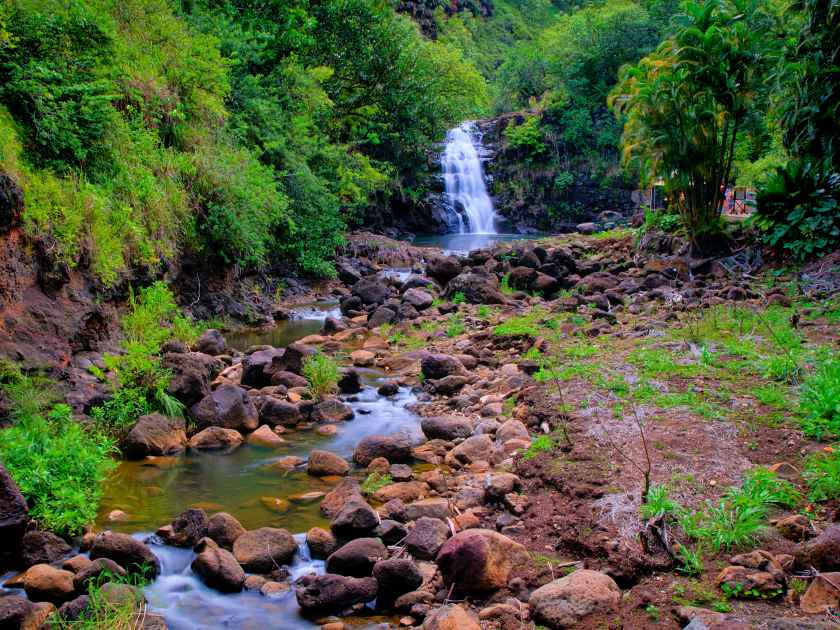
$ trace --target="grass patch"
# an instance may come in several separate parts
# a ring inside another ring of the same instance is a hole
[[[456,337],[464,333],[465,329],[463,318],[459,313],[452,313],[447,320],[447,325],[445,329],[445,333],[447,337],[452,338]]]
[[[800,411],[802,415],[802,428],[806,435],[820,440],[840,437],[840,359],[834,358],[818,362],[813,374],[806,378],[801,388],[800,403]]]
[[[833,449],[829,452],[820,453],[807,458],[803,476],[808,487],[808,496],[810,500],[817,502],[832,500],[840,498],[840,451]]]
[[[553,451],[555,447],[555,440],[549,436],[538,436],[533,438],[531,443],[527,449],[523,453],[524,459],[529,460],[544,452],[549,452]]]
[[[542,309],[536,308],[523,315],[511,317],[506,321],[496,326],[493,330],[494,335],[502,337],[522,337],[529,336],[534,337],[539,335],[541,331],[541,323],[547,313]]]
[[[362,483],[360,487],[363,494],[369,496],[374,494],[382,488],[394,482],[390,474],[386,473],[380,473],[375,471],[370,473]]]
[[[315,399],[321,400],[336,391],[337,385],[340,378],[340,369],[338,363],[332,358],[318,351],[317,353],[306,358],[303,363],[302,369],[302,373],[309,383],[309,389]]]

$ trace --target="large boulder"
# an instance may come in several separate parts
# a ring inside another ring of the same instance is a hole
[[[375,510],[359,495],[349,496],[330,523],[330,528],[338,537],[346,539],[366,535],[377,527],[380,521],[379,517]]]
[[[274,360],[272,368],[274,372],[281,371],[285,371],[300,375],[302,373],[303,365],[308,358],[316,354],[317,350],[313,347],[298,341],[288,345],[282,355],[278,358]]]
[[[467,466],[478,460],[489,461],[493,455],[493,441],[490,436],[483,434],[479,434],[468,438],[447,453],[445,460],[446,464],[455,467]]]
[[[173,374],[169,386],[169,393],[188,406],[193,405],[210,393],[210,384],[224,368],[222,361],[212,356],[198,352],[177,353],[171,352],[165,354],[161,361],[162,367]]]
[[[474,304],[504,304],[506,299],[499,289],[497,279],[495,275],[471,271],[460,274],[449,282],[446,292],[447,296],[453,296],[458,293],[463,294],[467,302]]]
[[[17,630],[24,627],[24,622],[29,618],[33,611],[34,605],[24,598],[16,595],[7,595],[0,598],[0,630]]]
[[[127,534],[114,532],[102,532],[95,537],[90,550],[90,557],[93,561],[98,558],[108,558],[129,571],[148,571],[153,578],[160,573],[160,562],[148,546]]]
[[[451,256],[445,256],[439,255],[437,256],[432,256],[428,259],[426,270],[427,275],[443,284],[445,284],[460,274],[462,269],[462,265],[458,258]]]
[[[468,613],[459,605],[450,604],[437,609],[427,616],[421,627],[422,630],[480,630],[480,626],[476,619]]]
[[[582,569],[562,578],[557,579],[539,588],[532,593],[529,601],[534,621],[553,629],[570,628],[577,627],[584,619],[593,615],[613,615],[618,612],[621,596],[620,590],[612,578],[600,572]]]
[[[437,556],[437,562],[446,585],[454,585],[456,590],[461,593],[478,593],[506,587],[511,570],[528,561],[528,553],[524,547],[507,537],[494,531],[485,529],[469,529],[458,533],[446,541]]]
[[[127,457],[139,459],[148,456],[169,455],[184,451],[188,443],[184,419],[178,418],[170,418],[157,413],[153,413],[139,418],[124,440],[123,450]]]
[[[348,421],[353,419],[355,415],[353,409],[348,405],[335,398],[331,398],[316,404],[311,414],[311,418],[314,422],[329,423],[336,423]]]
[[[221,547],[225,549],[231,550],[235,541],[247,531],[236,518],[229,514],[224,512],[219,512],[210,517],[207,524],[207,536],[214,541]]]
[[[255,406],[245,390],[234,385],[228,384],[223,384],[191,408],[190,413],[194,419],[199,430],[212,426],[236,430],[242,432],[250,432],[257,428],[259,421],[259,415]]]
[[[219,330],[213,329],[208,329],[203,333],[195,344],[195,349],[199,352],[212,356],[217,356],[227,353],[227,345],[224,337]]]
[[[459,375],[467,373],[463,364],[457,357],[445,354],[430,354],[425,356],[421,360],[421,369],[423,374],[426,379],[436,380],[444,378],[451,375]]]
[[[242,362],[242,369],[241,384],[248,387],[261,388],[270,385],[273,373],[276,370],[274,366],[276,360],[280,360],[283,354],[283,350],[271,348],[257,351],[245,356]]]
[[[227,451],[232,450],[241,445],[244,439],[242,435],[236,430],[213,426],[211,426],[197,433],[190,439],[188,444],[190,449],[195,450],[223,450]]]
[[[195,550],[197,554],[191,564],[192,570],[210,587],[222,592],[233,593],[241,591],[246,577],[245,573],[232,553],[220,547],[210,539],[206,538],[201,541]]]
[[[443,521],[437,518],[424,517],[419,518],[404,541],[406,548],[414,557],[424,560],[430,560],[434,559],[449,536],[450,532],[449,526]]]
[[[319,477],[326,476],[342,476],[347,474],[351,467],[345,459],[331,452],[322,450],[313,450],[309,455],[307,470],[308,474]]]
[[[296,599],[302,609],[320,613],[341,611],[355,604],[370,601],[376,597],[378,585],[376,579],[370,577],[358,578],[329,574],[304,578],[303,587],[296,589]]]
[[[233,553],[236,559],[246,571],[254,573],[267,573],[291,561],[297,550],[297,544],[294,538],[287,530],[283,529],[264,527],[244,533],[237,538],[233,545]]]
[[[291,402],[270,396],[262,397],[259,409],[259,422],[274,427],[280,426],[289,427],[294,427],[304,419],[303,414],[299,405]]]
[[[391,297],[391,288],[386,284],[380,280],[375,278],[363,278],[354,284],[351,289],[352,295],[358,298],[363,306],[378,305],[382,304]]]
[[[349,542],[338,549],[327,558],[326,565],[326,572],[357,577],[366,577],[371,575],[374,565],[378,562],[388,557],[388,550],[378,538],[359,538]]]
[[[794,554],[797,567],[804,570],[812,567],[820,571],[840,571],[840,525],[835,524],[829,527],[818,536],[811,540],[798,545]]]
[[[313,527],[306,533],[306,541],[312,557],[322,559],[326,558],[336,550],[338,542],[332,532],[322,528],[317,527]]]
[[[73,550],[68,543],[58,536],[50,532],[33,530],[26,533],[22,538],[20,550],[21,559],[24,567],[28,567],[37,564],[52,564],[63,558]]]
[[[28,569],[23,577],[24,588],[28,598],[35,603],[43,601],[58,603],[71,599],[75,591],[74,576],[72,572],[56,568],[47,564],[36,564]]]
[[[411,441],[406,435],[397,434],[392,436],[378,435],[370,435],[359,441],[354,451],[353,461],[362,466],[366,466],[377,457],[383,457],[391,463],[408,463],[412,460]]]
[[[0,463],[0,556],[15,555],[20,551],[20,542],[29,521],[27,504],[18,487],[3,465]]]
[[[449,441],[459,438],[465,438],[470,436],[473,431],[472,423],[468,419],[458,416],[435,416],[431,417],[426,417],[421,420],[421,428],[427,439],[441,439]]]
[[[397,313],[392,309],[385,306],[379,306],[370,316],[367,323],[368,328],[372,329],[387,324],[389,324],[395,321],[397,317]]]
[[[387,607],[398,597],[403,594],[418,589],[424,580],[415,562],[409,558],[392,558],[378,561],[373,568],[373,577],[378,581],[378,591],[377,600],[379,604]]]
[[[419,288],[410,288],[404,292],[402,299],[405,303],[409,304],[418,311],[422,311],[432,306],[434,298],[429,292]]]
[[[496,439],[503,443],[513,439],[525,440],[530,441],[531,437],[527,428],[521,421],[514,419],[510,419],[501,425],[496,432]]]

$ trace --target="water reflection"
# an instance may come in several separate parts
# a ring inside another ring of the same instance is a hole
[[[290,313],[290,319],[280,321],[270,328],[256,329],[243,329],[225,333],[225,339],[230,347],[243,352],[250,346],[263,345],[270,345],[276,347],[284,347],[297,340],[320,332],[326,317],[340,317],[340,312],[337,301],[322,301],[295,307]]]

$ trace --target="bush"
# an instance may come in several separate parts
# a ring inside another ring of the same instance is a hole
[[[101,494],[101,486],[107,475],[117,464],[111,456],[116,452],[114,441],[98,432],[85,429],[73,420],[69,406],[61,404],[55,406],[47,416],[33,414],[28,410],[15,413],[16,425],[0,432],[0,452],[6,467],[30,505],[30,515],[41,527],[63,535],[75,535],[81,532],[83,527],[95,519]]]
[[[337,384],[340,378],[340,369],[338,363],[332,358],[320,352],[304,359],[302,373],[309,383],[309,388],[313,396],[317,399],[322,399],[336,390]]]
[[[832,359],[818,364],[814,373],[806,378],[802,386],[800,398],[800,409],[803,417],[802,424],[804,433],[819,440],[826,438],[840,437],[840,359]]]
[[[148,400],[146,391],[136,387],[123,387],[115,392],[111,399],[93,408],[90,414],[99,430],[117,439],[123,438],[134,425],[139,417],[151,413],[153,409]]]

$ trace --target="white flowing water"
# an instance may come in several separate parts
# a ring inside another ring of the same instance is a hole
[[[458,217],[460,234],[496,234],[496,213],[486,187],[480,156],[481,144],[474,123],[466,122],[448,132],[442,162],[446,199],[449,209]]]

